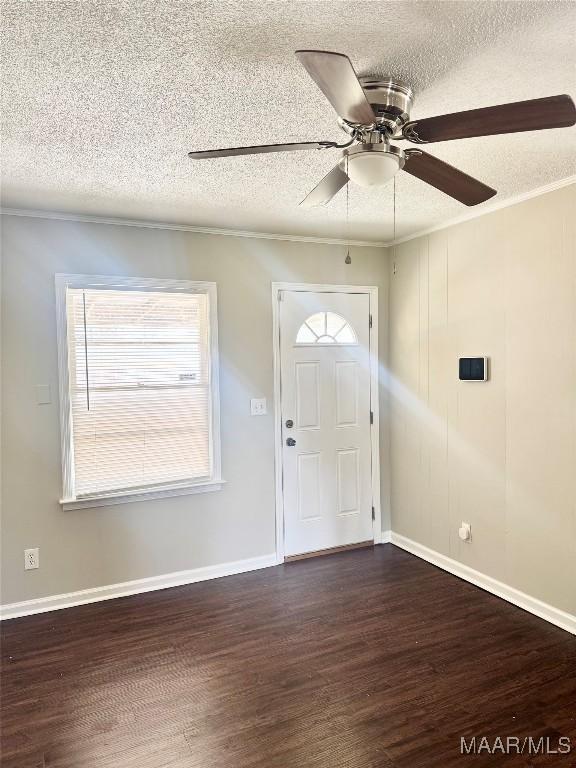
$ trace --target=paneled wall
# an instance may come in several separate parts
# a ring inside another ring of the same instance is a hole
[[[390,263],[391,505],[394,531],[565,611],[576,612],[576,188],[571,186],[395,247]],[[458,381],[458,357],[489,356],[490,376],[488,383]],[[457,537],[462,520],[472,524],[472,541],[466,544]]]

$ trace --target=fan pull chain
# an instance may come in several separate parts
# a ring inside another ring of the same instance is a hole
[[[346,236],[348,240],[350,239],[349,230],[349,180],[346,184]],[[352,263],[350,252],[350,247],[348,243],[346,258],[344,263],[348,265]],[[348,176],[348,164],[349,160],[348,156],[346,156],[346,173]]]
[[[396,175],[393,178],[393,243],[396,239]]]

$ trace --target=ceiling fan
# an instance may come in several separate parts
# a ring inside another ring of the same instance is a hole
[[[300,204],[310,206],[327,204],[349,180],[363,186],[378,186],[386,183],[401,169],[468,206],[479,204],[497,194],[495,190],[452,166],[417,148],[402,149],[390,142],[405,140],[418,145],[457,139],[571,126],[576,123],[576,108],[569,95],[559,95],[471,110],[411,121],[409,117],[414,98],[410,87],[392,78],[357,77],[350,59],[341,53],[313,50],[298,50],[295,54],[336,111],[340,127],[348,134],[349,140],[342,144],[327,141],[278,144],[189,152],[189,158],[201,159],[274,152],[337,148],[344,150],[337,164],[304,199]]]

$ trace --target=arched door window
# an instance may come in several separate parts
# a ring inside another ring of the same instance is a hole
[[[296,339],[296,344],[358,344],[356,333],[350,324],[341,316],[332,312],[320,312],[312,315],[301,325],[298,331]]]

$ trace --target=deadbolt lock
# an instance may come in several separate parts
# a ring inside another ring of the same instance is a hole
[[[292,419],[288,419],[285,423],[286,428],[292,428],[294,424],[293,420]]]

